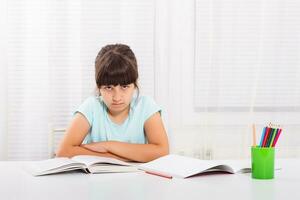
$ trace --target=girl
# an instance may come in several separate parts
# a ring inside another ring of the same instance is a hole
[[[151,98],[144,96],[139,96],[139,89],[137,83],[138,75],[137,62],[134,54],[128,45],[121,44],[117,44],[104,46],[96,57],[95,66],[95,77],[99,96],[88,97],[76,111],[56,154],[59,157],[71,157],[77,155],[94,155],[106,157],[113,157],[121,160],[143,162],[147,162],[169,153],[169,149],[168,140],[160,114],[161,110]],[[137,90],[137,97],[133,96]]]

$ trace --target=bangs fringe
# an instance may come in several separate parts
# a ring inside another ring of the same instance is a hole
[[[114,85],[112,86],[121,85],[127,85],[132,83],[136,83],[138,77],[137,66],[133,66],[135,64],[125,59],[118,55],[114,55],[107,61],[105,66],[103,66],[103,70],[101,72],[103,73],[99,73],[97,79],[97,83],[98,87],[105,85]]]

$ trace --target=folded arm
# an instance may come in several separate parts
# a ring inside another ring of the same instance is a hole
[[[83,147],[81,144],[87,134],[90,127],[89,123],[88,122],[84,116],[78,113],[77,113],[72,121],[65,134],[63,139],[60,144],[56,154],[57,157],[72,157],[76,155],[92,155],[106,157],[111,157],[126,161],[128,161],[128,160],[122,157],[106,151],[104,152],[96,152]]]
[[[99,142],[83,145],[84,148],[100,153],[110,153],[117,156],[130,160],[140,162],[147,162],[168,154],[169,152],[169,147],[168,140],[163,124],[161,117],[159,113],[156,113],[150,117],[145,123],[144,127],[148,143],[149,144],[135,144],[115,141]]]
[[[113,154],[108,152],[98,152],[90,150],[81,146],[73,146],[68,148],[63,152],[61,151],[57,151],[56,156],[59,157],[72,157],[78,155],[91,155],[105,157],[109,157],[114,158],[125,161],[129,161],[129,160]]]

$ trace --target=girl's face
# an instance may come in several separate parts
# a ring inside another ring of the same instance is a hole
[[[118,86],[109,85],[101,86],[100,91],[102,97],[104,102],[108,108],[111,113],[119,113],[127,109],[132,99],[134,93],[135,87],[133,83],[126,85],[116,85]]]

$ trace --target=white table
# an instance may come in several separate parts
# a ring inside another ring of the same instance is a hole
[[[147,174],[143,172],[132,173],[98,174],[88,174],[76,172],[52,175],[48,176],[34,177],[23,170],[22,166],[25,162],[14,162],[4,161],[0,162],[0,199],[6,200],[13,199],[52,199],[50,200],[65,199],[79,200],[90,199],[101,200],[116,199],[131,200],[136,199],[141,200],[145,199],[154,200],[166,199],[170,200],[175,199],[181,199],[188,200],[195,199],[199,200],[206,199],[214,199],[218,200],[227,199],[237,199],[241,200],[250,199],[261,199],[265,200],[274,199],[288,200],[295,199],[300,200],[300,160],[292,159],[288,159],[278,161],[282,169],[275,172],[275,179],[271,180],[255,180],[251,178],[251,174],[215,174],[198,176],[186,179],[169,179]]]

